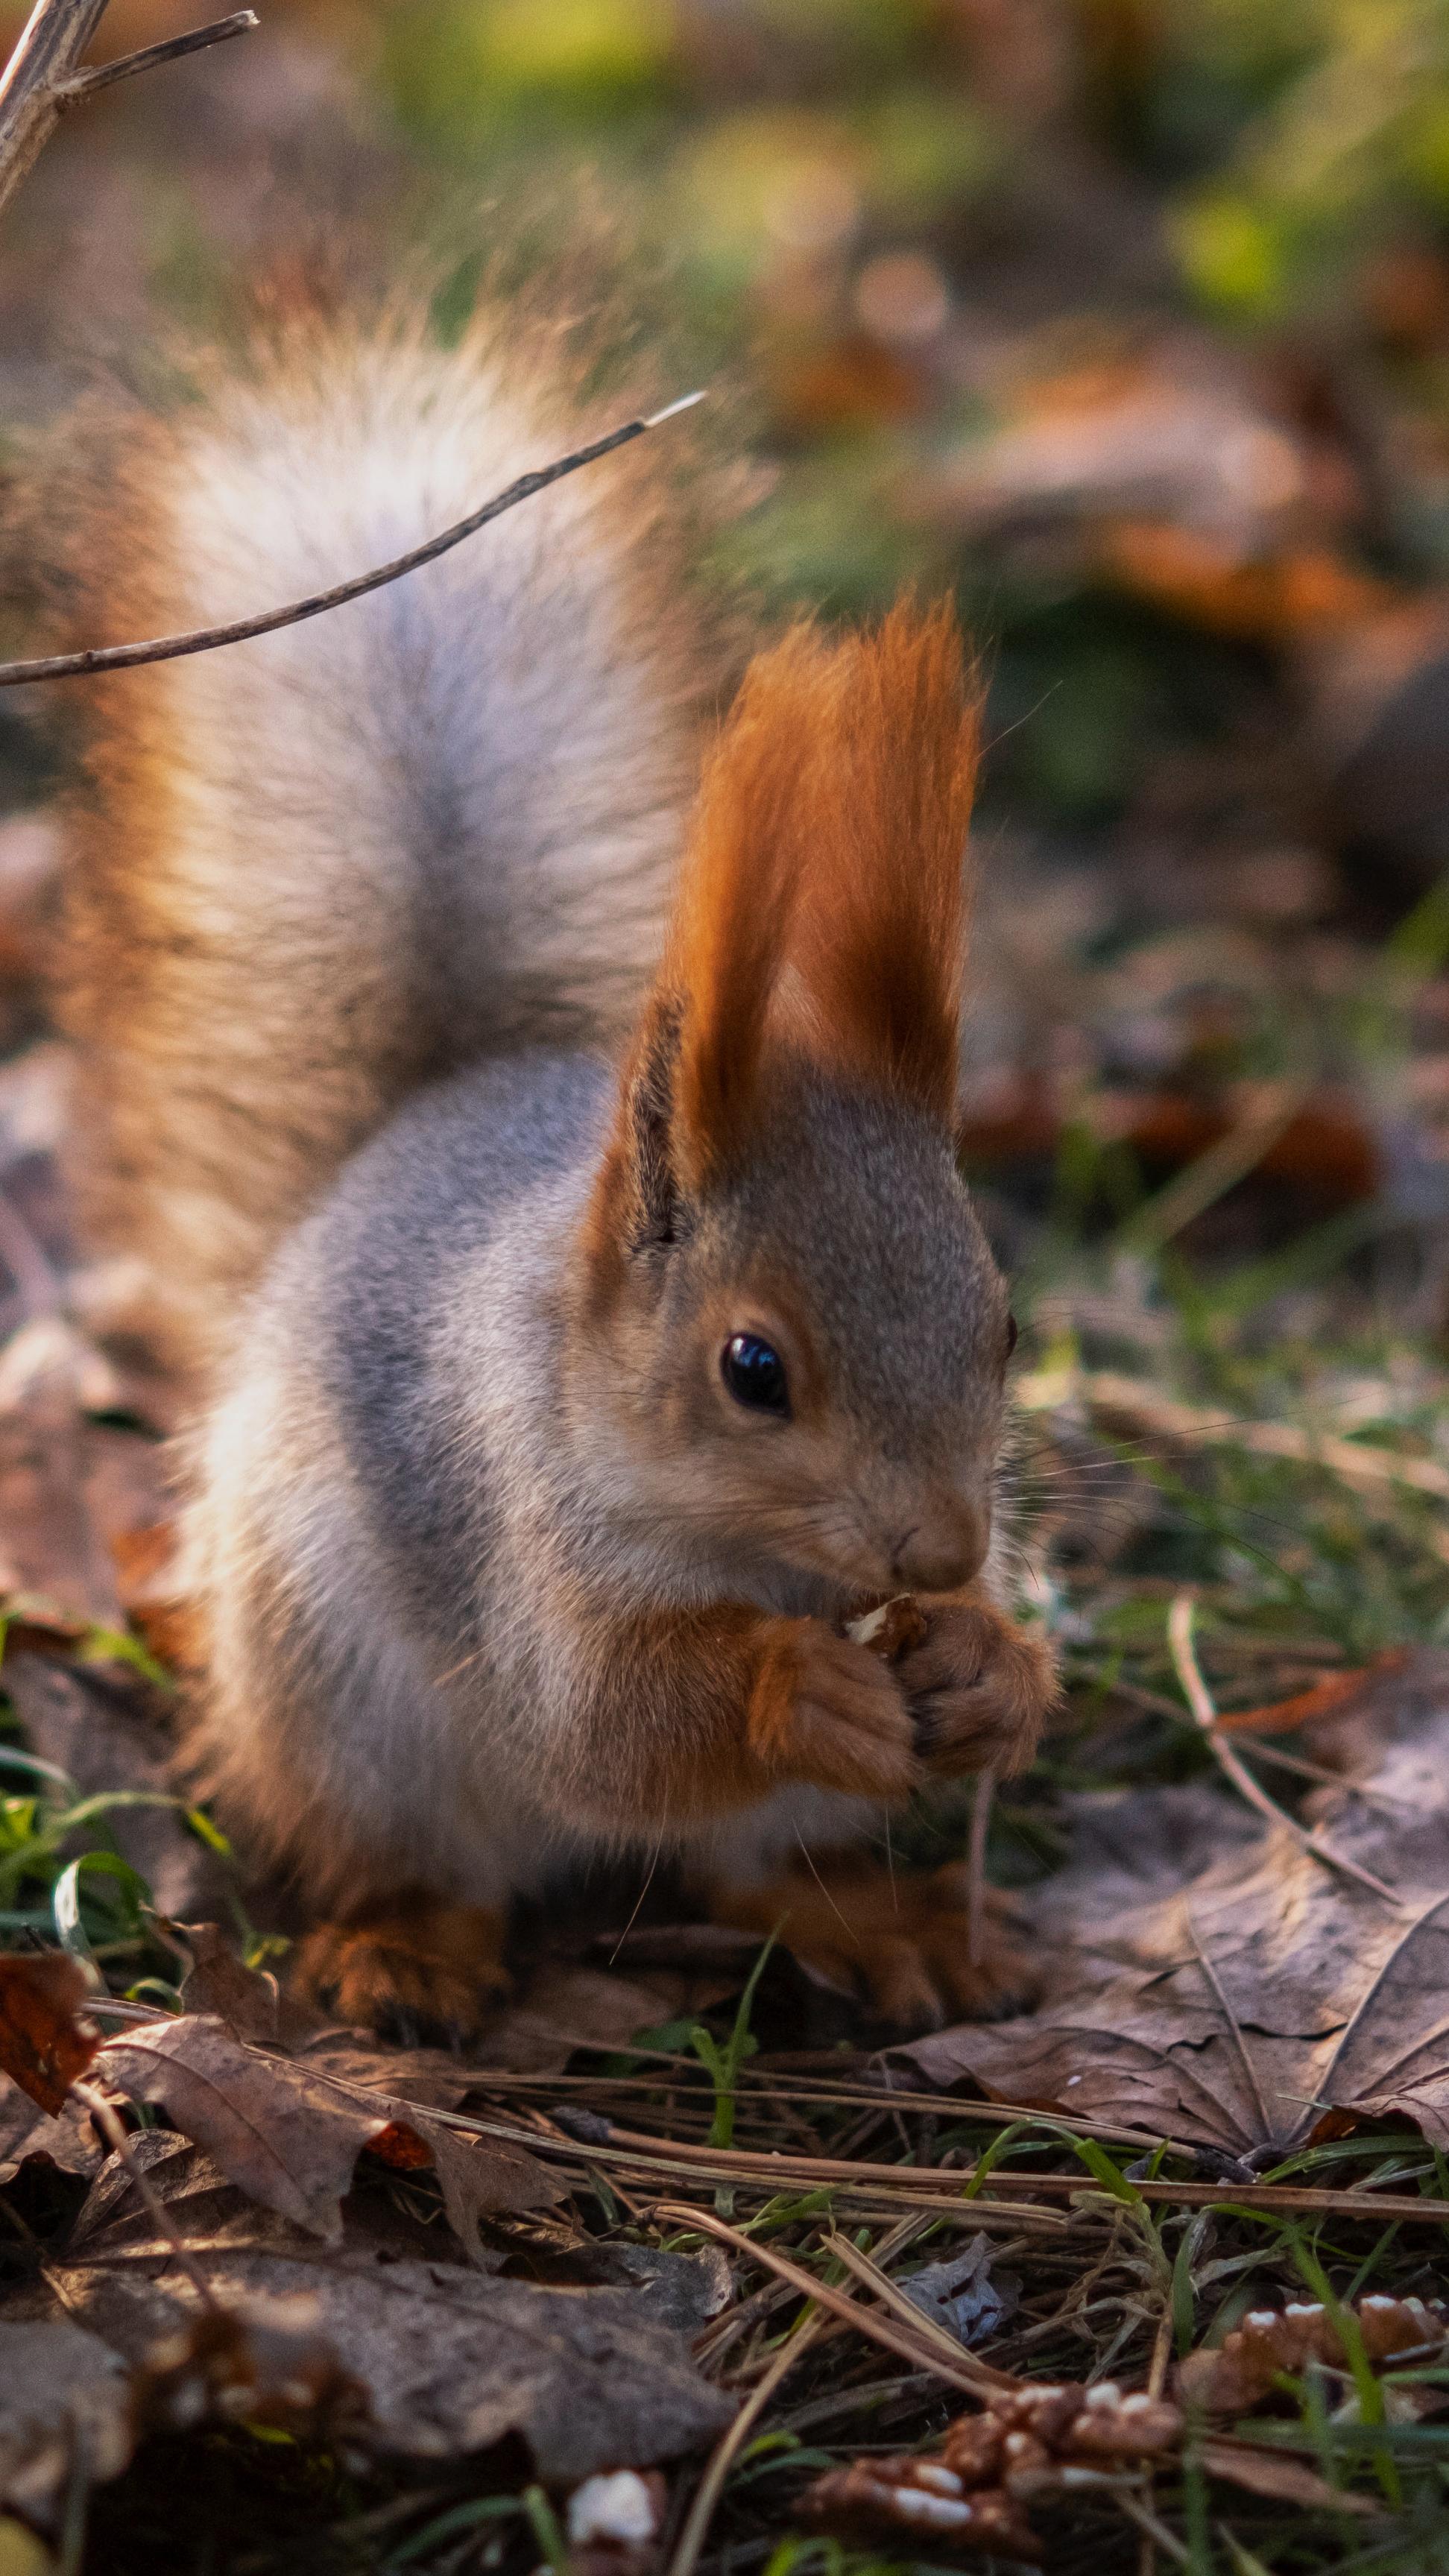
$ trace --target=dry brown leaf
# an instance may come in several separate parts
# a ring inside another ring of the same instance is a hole
[[[1341,1737],[1377,1748],[1361,1782],[1373,1805],[1347,1786],[1319,1792],[1309,1810],[1334,1850],[1385,1878],[1402,1900],[1397,1907],[1324,1867],[1284,1830],[1262,1833],[1248,1813],[1212,1789],[1168,1789],[1090,1803],[1077,1860],[1035,1903],[1045,1951],[1062,1962],[1056,1986],[1037,2013],[990,2027],[959,2025],[892,2053],[938,2085],[970,2078],[989,2095],[1204,2146],[1232,2158],[1284,2150],[1362,2119],[1405,2114],[1440,2148],[1449,2137],[1449,1657],[1425,1653],[1374,1679],[1333,1721]]]
[[[1387,1672],[1400,1670],[1407,1659],[1405,1650],[1387,1650],[1366,1666],[1329,1673],[1319,1682],[1284,1699],[1251,1708],[1221,1712],[1217,1723],[1223,1732],[1251,1731],[1266,1734],[1286,1732],[1318,1721],[1363,1700],[1365,1685]]]
[[[350,2187],[358,2153],[389,2127],[389,2106],[344,2091],[292,2061],[266,2056],[239,2043],[218,2019],[188,2014],[174,2021],[160,2021],[107,2042],[97,2071],[130,2099],[164,2107],[170,2124],[203,2147],[249,2196],[332,2244],[341,2239],[341,2197]]]
[[[408,2124],[425,2145],[443,2197],[447,2218],[473,2261],[485,2261],[478,2225],[482,2217],[554,2205],[567,2197],[568,2186],[537,2159],[506,2142],[470,2136],[421,2111],[413,2111]]]
[[[560,2073],[579,2046],[622,2048],[640,2031],[689,2011],[698,2012],[733,1990],[730,1978],[690,1976],[651,1969],[647,1975],[624,1977],[603,1969],[562,1962],[546,1962],[530,1982],[522,2002],[495,2021],[472,2052],[474,2065],[523,2073]]]
[[[57,1315],[45,1315],[23,1325],[0,1352],[0,1592],[22,1599],[32,1597],[82,1624],[114,1629],[124,1624],[114,1573],[86,1502],[87,1428],[83,1406],[94,1397],[86,1376],[104,1364]]]
[[[1365,2515],[1381,2509],[1372,2497],[1331,2484],[1307,2462],[1285,2451],[1247,2441],[1219,2437],[1203,2444],[1199,2455],[1204,2468],[1211,2474],[1265,2499],[1298,2505],[1303,2509]]]
[[[450,2222],[475,2260],[482,2260],[479,2219],[501,2211],[545,2207],[566,2196],[566,2186],[524,2148],[451,2129],[424,2105],[449,2105],[467,2091],[468,2075],[443,2059],[443,2075],[408,2063],[409,2058],[442,2056],[440,2052],[389,2052],[346,2046],[287,2059],[247,2045],[218,2017],[190,2014],[110,2041],[101,2063],[106,2079],[134,2099],[163,2105],[171,2125],[206,2149],[225,2173],[253,2199],[335,2243],[341,2238],[341,2196],[350,2189],[357,2156],[367,2146],[396,2168],[435,2169]],[[261,2013],[257,1990],[225,1978],[214,1954],[208,1952],[215,1975]]]
[[[88,1425],[86,1498],[92,1520],[109,1553],[117,1580],[120,1601],[134,1629],[162,1662],[179,1668],[205,1666],[199,1618],[180,1581],[174,1462],[167,1445],[136,1430],[94,1424]]]
[[[284,2299],[286,2328],[325,2345],[343,2376],[365,2392],[370,2413],[357,2438],[380,2450],[417,2458],[451,2458],[486,2448],[511,2435],[525,2441],[541,2478],[565,2485],[623,2461],[650,2466],[710,2441],[732,2418],[735,2403],[700,2377],[680,2336],[649,2318],[637,2293],[618,2289],[552,2290],[486,2276],[463,2263],[420,2260],[349,2222],[349,2244],[333,2248],[270,2210],[248,2210],[203,2154],[161,2131],[136,2138],[131,2148],[186,2235],[191,2258],[215,2298],[254,2320],[273,2314],[263,2303]],[[83,2211],[63,2263],[49,2267],[42,2293],[138,2368],[149,2364],[162,2337],[190,2332],[200,2302],[115,2158]]]
[[[272,1972],[248,1967],[216,1923],[173,1922],[172,1928],[185,1942],[193,1962],[182,1981],[182,2002],[187,2013],[210,2016],[222,2021],[236,2039],[259,2045],[298,2049],[316,2035],[320,2027],[316,2014],[284,1992]]]
[[[12,2180],[24,2163],[36,2158],[46,2160],[64,2172],[93,2178],[104,2161],[105,2151],[98,2143],[87,2117],[68,2101],[57,2116],[46,2113],[9,2077],[0,2077],[0,2185]]]
[[[89,2067],[100,2045],[100,2035],[84,2014],[90,1989],[84,1971],[70,1955],[55,1953],[0,1957],[0,2066],[43,2111],[59,2114],[72,2082]]]
[[[507,2277],[563,2287],[610,2287],[630,2290],[640,2313],[672,2327],[690,2339],[731,2303],[734,2293],[729,2259],[720,2246],[707,2243],[694,2253],[647,2245],[585,2239],[563,2246],[532,2242],[514,2248],[505,2265]]]

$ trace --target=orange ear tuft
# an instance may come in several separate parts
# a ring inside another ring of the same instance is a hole
[[[950,1120],[954,1102],[965,926],[964,855],[977,763],[979,711],[951,610],[898,604],[875,634],[830,643],[805,625],[753,660],[705,769],[667,953],[624,1073],[619,1124],[601,1179],[593,1220],[602,1276],[613,1277],[625,1243],[667,1235],[676,1188],[698,1189],[739,1162],[767,1102],[769,1056],[784,1046]]]
[[[955,616],[945,603],[923,612],[902,601],[874,635],[843,640],[830,657],[830,685],[819,704],[797,828],[802,868],[793,954],[811,1007],[811,1045],[840,1067],[949,1119],[954,1107],[966,925],[965,852],[979,753],[980,696],[968,676]]]
[[[740,1152],[759,1096],[761,1066],[777,994],[795,1042],[842,1070],[950,1119],[954,1102],[965,929],[964,857],[978,759],[979,703],[950,606],[920,610],[902,601],[874,633],[829,643],[804,625],[754,660],[706,770],[665,975],[682,1013],[676,1102],[680,1143],[696,1180]]]
[[[707,759],[663,976],[682,1011],[675,1093],[677,1139],[695,1181],[731,1162],[745,1140],[754,1112],[767,1020],[787,955],[800,875],[798,812],[802,774],[808,763],[817,706],[833,657],[808,626],[800,626],[751,663],[719,740]]]

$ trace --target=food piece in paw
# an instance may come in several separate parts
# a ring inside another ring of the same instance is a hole
[[[927,1615],[913,1594],[902,1593],[878,1604],[846,1622],[843,1633],[853,1642],[865,1647],[888,1663],[894,1663],[909,1650],[924,1643],[929,1627]]]

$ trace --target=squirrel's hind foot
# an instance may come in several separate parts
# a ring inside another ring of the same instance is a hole
[[[915,2035],[961,2018],[999,2019],[1028,2008],[1040,1992],[1040,1974],[1013,1940],[1014,1908],[998,1890],[985,1888],[981,1925],[973,1926],[966,1864],[956,1863],[929,1873],[888,1871],[854,1857],[835,1855],[758,1885],[715,1889],[710,1906],[715,1920],[765,1934],[775,1929],[801,1964],[825,1983],[860,1999],[873,2023],[893,2036]]]
[[[508,1990],[510,1982],[502,1962],[505,1916],[497,1909],[442,1904],[422,1896],[402,1895],[346,1922],[317,1926],[298,1943],[290,1983],[304,1998],[341,2021],[405,2045],[440,2044],[456,2048],[473,2035]]]

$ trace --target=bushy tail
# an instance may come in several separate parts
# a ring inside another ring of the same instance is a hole
[[[556,1037],[606,1035],[627,1016],[655,960],[711,669],[683,573],[679,481],[687,430],[675,424],[524,503],[439,563],[346,608],[256,642],[94,683],[97,734],[71,838],[61,1014],[76,1051],[76,1174],[84,1228],[95,1247],[126,1256],[149,1338],[170,1364],[204,1364],[278,1236],[346,1156],[414,1086],[474,1056]],[[224,621],[332,584],[436,534],[514,478],[629,414],[627,394],[601,415],[576,397],[565,362],[504,309],[449,352],[403,327],[356,330],[299,318],[172,416],[130,425],[74,511],[80,640],[100,643]]]

